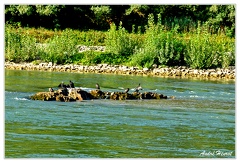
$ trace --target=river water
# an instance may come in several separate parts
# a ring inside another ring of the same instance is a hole
[[[8,158],[235,158],[235,81],[216,81],[162,78],[157,77],[80,73],[52,72],[5,70],[5,157]],[[107,91],[123,91],[126,87],[135,88],[140,82],[143,88],[142,92],[149,91],[160,93],[169,96],[175,96],[175,99],[150,100],[130,100],[124,101],[102,100],[93,100],[77,102],[34,101],[29,99],[29,96],[41,91],[48,91],[49,87],[57,88],[57,85],[63,81],[68,84],[71,79],[76,86],[86,90],[93,90],[97,81],[100,85],[102,90]]]

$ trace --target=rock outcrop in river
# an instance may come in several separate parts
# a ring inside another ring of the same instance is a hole
[[[98,90],[92,90],[89,92],[79,89],[73,88],[69,88],[71,89],[67,89],[67,91],[63,89],[58,89],[57,91],[51,92],[39,92],[29,97],[33,100],[53,101],[60,101],[64,102],[77,101],[87,100],[98,99],[102,99],[121,100],[128,100],[147,99],[167,99],[168,97],[162,94],[155,93],[149,92],[140,93],[140,92],[127,93],[123,92],[106,92],[96,89]]]

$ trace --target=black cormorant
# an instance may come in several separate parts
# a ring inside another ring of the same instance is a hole
[[[70,85],[70,88],[75,88],[74,85],[74,84],[70,79],[69,87]]]
[[[66,86],[63,81],[57,86],[63,89],[67,87]]]

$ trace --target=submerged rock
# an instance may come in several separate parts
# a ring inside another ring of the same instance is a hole
[[[98,89],[94,90],[92,90],[89,92],[80,89],[73,88],[69,89],[60,89],[56,91],[52,92],[39,92],[29,98],[33,100],[53,101],[60,101],[65,102],[78,101],[96,99],[102,99],[121,100],[129,100],[148,99],[167,99],[168,97],[162,94],[147,92],[142,93],[138,92],[129,93],[127,92],[104,92]]]

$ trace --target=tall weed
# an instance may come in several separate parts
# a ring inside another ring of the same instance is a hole
[[[38,54],[36,46],[36,38],[33,37],[27,33],[26,34],[22,34],[22,28],[20,28],[16,31],[18,32],[13,32],[13,31],[12,27],[8,26],[6,26],[5,29],[5,59],[6,61],[21,62],[26,62],[34,60],[38,55]]]
[[[159,15],[157,24],[154,23],[154,19],[153,15],[149,15],[148,24],[146,28],[145,39],[143,43],[143,48],[136,50],[134,54],[131,58],[131,65],[136,65],[142,67],[150,67],[154,64],[163,65],[171,65],[181,63],[183,62],[182,52],[184,48],[182,47],[184,46],[178,38],[177,40],[177,32],[178,26],[177,26],[171,31],[166,31],[165,32],[164,27],[161,23],[161,16]]]
[[[233,54],[234,54],[234,40],[224,35],[211,34],[207,32],[207,28],[199,25],[195,33],[193,33],[190,37],[188,42],[186,42],[186,53],[184,54],[184,58],[187,64],[188,65],[193,68],[212,68],[221,67],[225,68],[229,66],[234,63],[235,58]]]
[[[107,34],[105,42],[107,51],[112,53],[118,56],[123,56],[128,57],[133,54],[134,50],[138,48],[140,45],[140,41],[139,43],[137,35],[138,34],[134,35],[129,34],[121,24],[120,25],[117,30],[116,24],[115,26],[114,22],[112,25],[111,23],[110,29]]]

